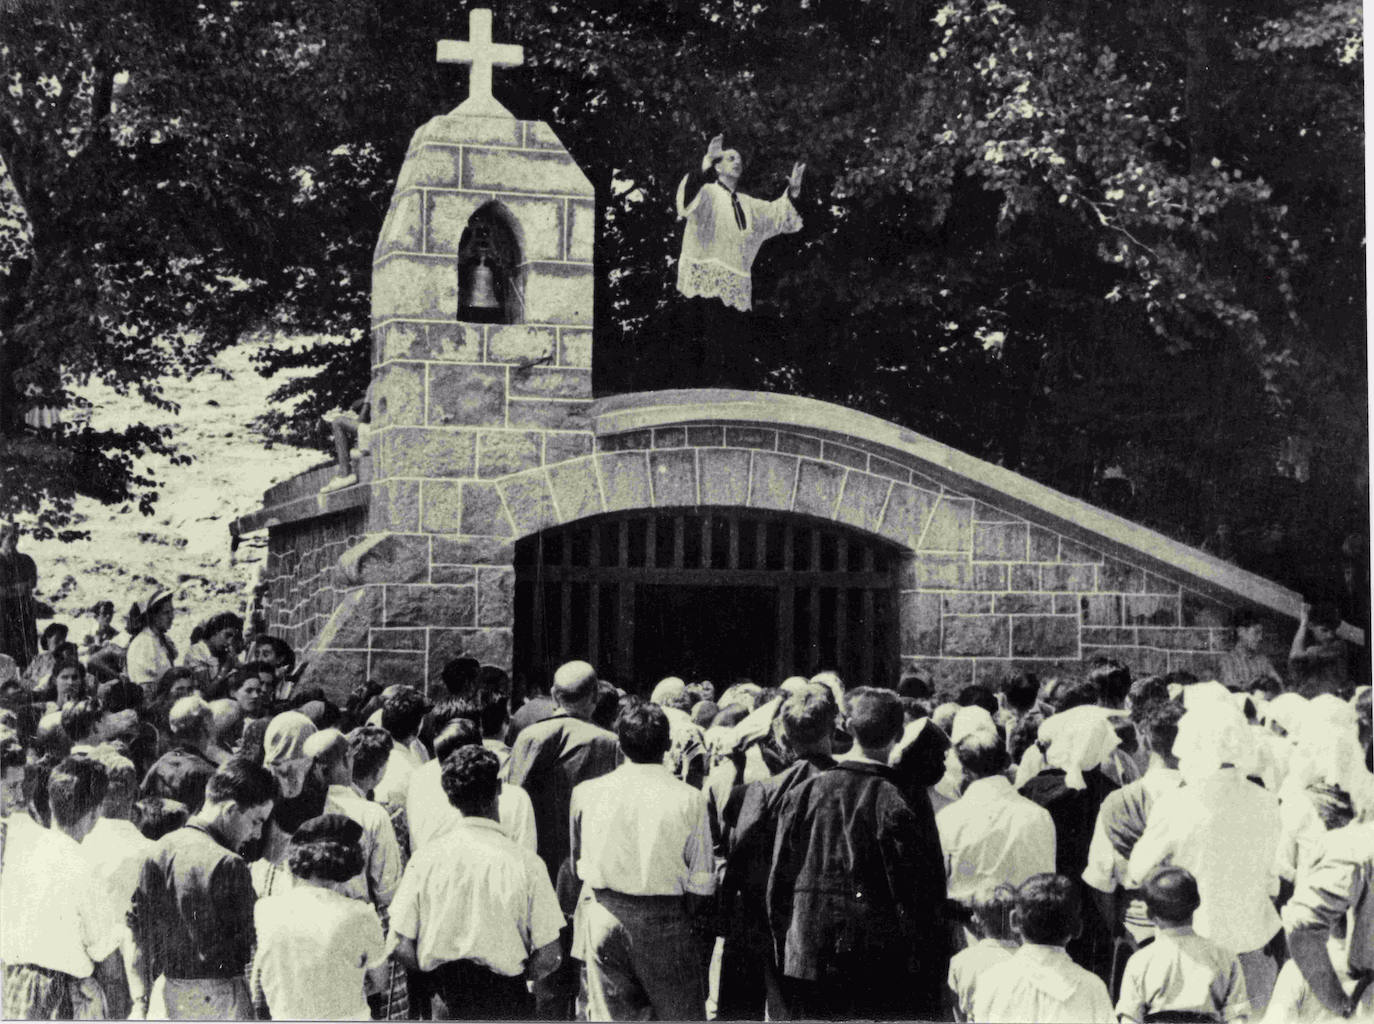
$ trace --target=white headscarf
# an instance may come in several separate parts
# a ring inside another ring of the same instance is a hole
[[[1179,762],[1179,769],[1186,779],[1200,779],[1215,773],[1224,765],[1233,765],[1248,774],[1255,760],[1253,735],[1242,712],[1229,699],[1225,701],[1209,700],[1198,701],[1180,720],[1173,751]]]
[[[1087,787],[1083,773],[1103,764],[1120,744],[1120,739],[1113,726],[1109,709],[1086,704],[1054,715],[1042,722],[1038,732],[1038,745],[1030,748],[1023,757],[1017,773],[1016,784],[1018,788],[1047,767],[1062,769],[1065,773],[1065,784],[1069,789],[1082,790]]]
[[[985,731],[996,734],[997,730],[993,716],[983,708],[978,706],[961,707],[954,717],[949,738],[951,745],[957,744],[960,740],[977,732]]]
[[[1290,737],[1297,732],[1300,724],[1306,713],[1308,703],[1307,699],[1296,693],[1281,693],[1268,702],[1264,709],[1264,720],[1266,724],[1278,723]]]
[[[1365,820],[1374,815],[1374,776],[1364,766],[1364,750],[1359,742],[1359,715],[1350,704],[1333,695],[1321,695],[1310,700],[1290,736],[1296,747],[1286,785],[1293,787],[1323,784],[1340,788],[1350,797],[1358,820]]]
[[[1234,703],[1234,699],[1230,691],[1222,684],[1216,681],[1206,681],[1185,686],[1182,691],[1182,700],[1185,710],[1192,710],[1200,705],[1204,701],[1214,700]]]

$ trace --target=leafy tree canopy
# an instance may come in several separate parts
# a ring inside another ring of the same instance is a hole
[[[1082,0],[667,0],[654,4],[513,0],[498,11],[496,36],[525,44],[527,65],[496,75],[497,96],[519,116],[549,120],[599,190],[596,385],[602,394],[676,381],[673,189],[717,130],[746,153],[745,189],[772,194],[795,158],[808,162],[804,234],[765,249],[755,273],[772,388],[835,400],[888,418],[1078,495],[1102,501],[1105,470],[1115,465],[1136,485],[1127,513],[1195,543],[1223,521],[1245,534],[1330,550],[1367,508],[1360,5],[1354,0],[1131,0],[1106,6]],[[0,13],[2,202],[0,221],[3,503],[63,527],[74,494],[150,503],[155,484],[133,470],[138,453],[170,451],[175,437],[155,430],[23,429],[22,410],[34,405],[79,406],[72,389],[93,377],[156,402],[167,374],[203,372],[215,352],[252,331],[335,339],[267,349],[264,369],[311,368],[279,394],[303,399],[291,415],[269,410],[263,424],[272,433],[318,444],[317,414],[356,397],[367,377],[370,256],[410,134],[463,96],[465,71],[433,62],[434,40],[466,36],[466,11],[435,0],[254,1],[14,0]],[[1263,570],[1305,584],[1268,542]]]

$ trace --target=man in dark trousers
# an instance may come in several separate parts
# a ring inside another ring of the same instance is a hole
[[[782,803],[767,894],[770,925],[783,979],[783,995],[792,1016],[818,1019],[938,1017],[941,987],[948,969],[948,940],[944,913],[945,881],[938,835],[929,803],[905,798],[887,761],[903,732],[904,716],[899,697],[891,691],[860,687],[846,695],[849,731],[855,741],[856,754],[796,786]]]
[[[617,736],[591,722],[600,686],[594,667],[584,661],[574,661],[561,666],[555,674],[552,695],[559,709],[552,717],[533,723],[519,733],[505,767],[505,781],[525,789],[534,809],[539,856],[547,866],[565,916],[570,919],[579,893],[569,859],[570,845],[569,823],[572,791],[578,784],[608,774],[620,761]],[[577,987],[577,968],[571,961],[571,924],[563,929],[562,942],[563,967],[535,983],[536,1013],[539,1019],[570,1020]]]

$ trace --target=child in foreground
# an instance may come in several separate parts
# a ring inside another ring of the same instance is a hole
[[[1000,884],[980,891],[972,902],[972,929],[979,940],[954,955],[950,962],[948,980],[954,1020],[962,1022],[971,1019],[975,983],[986,969],[1011,957],[1018,945],[1010,922],[1017,891],[1008,884]]]

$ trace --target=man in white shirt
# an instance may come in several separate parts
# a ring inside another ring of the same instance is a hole
[[[1077,886],[1070,879],[1054,874],[1039,874],[1026,881],[1018,890],[1011,920],[1023,943],[1009,959],[986,968],[979,977],[973,997],[971,1020],[982,1023],[1034,1021],[1044,1024],[1111,1024],[1116,1020],[1108,989],[1100,978],[1073,962],[1063,947],[1082,929],[1081,912]]]
[[[714,865],[705,794],[674,777],[663,763],[671,742],[670,724],[661,707],[643,703],[623,711],[617,724],[618,745],[628,761],[605,776],[578,784],[571,799],[571,858],[577,878],[592,891],[593,898],[580,901],[575,919],[574,954],[586,962],[589,1020],[641,1020],[648,1011],[660,1020],[699,1020],[705,1016],[705,966],[693,924],[693,897],[710,897],[715,891]]]
[[[1017,887],[1033,875],[1054,871],[1056,838],[1054,824],[1047,810],[1017,793],[1005,775],[1010,760],[1003,740],[994,730],[982,729],[961,738],[953,748],[968,783],[959,799],[941,809],[936,816],[946,871],[948,898],[968,909],[978,894],[1002,883]]]
[[[131,1005],[120,944],[123,926],[116,908],[79,845],[98,820],[107,784],[105,768],[91,757],[67,757],[54,768],[47,782],[52,829],[27,828],[10,840],[5,851],[4,886],[0,890],[0,960],[4,964],[3,1007],[6,1018],[127,1018]]]
[[[410,687],[398,687],[394,693],[387,697],[381,711],[380,724],[392,737],[394,745],[383,774],[374,791],[374,799],[389,808],[404,806],[412,772],[428,759],[418,739],[418,732],[427,709],[423,696]]]
[[[412,773],[406,801],[406,812],[412,850],[417,852],[448,830],[463,815],[446,797],[441,780],[442,763],[454,751],[468,745],[484,744],[478,727],[470,720],[459,718],[444,724],[435,740],[436,757]],[[518,786],[502,782],[498,795],[498,821],[513,841],[537,853],[537,836],[533,808],[528,795]]]
[[[544,865],[537,854],[512,842],[497,822],[498,767],[496,755],[474,744],[453,752],[444,762],[441,777],[445,792],[462,815],[452,828],[418,852],[408,865],[392,907],[391,925],[397,958],[410,969],[427,972],[429,984],[444,1005],[435,1007],[434,1019],[519,1019],[532,1017],[534,1006],[525,985],[555,970],[561,959],[559,935],[565,921]]]
[[[1246,778],[1239,765],[1247,763],[1252,739],[1243,714],[1230,702],[1208,700],[1187,711],[1180,721],[1173,752],[1178,756],[1183,785],[1161,796],[1151,809],[1145,830],[1130,855],[1127,884],[1136,887],[1164,862],[1186,869],[1196,878],[1202,901],[1194,920],[1195,931],[1240,959],[1254,1015],[1265,1012],[1278,967],[1264,949],[1282,924],[1271,899],[1279,889],[1275,864],[1281,829],[1278,799]]]

